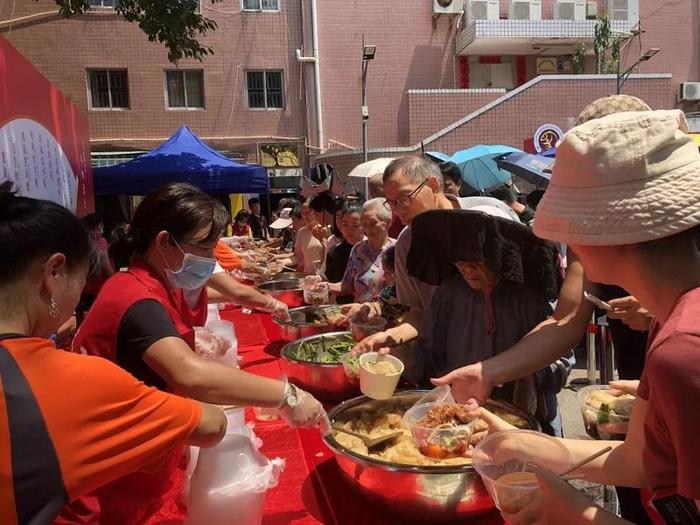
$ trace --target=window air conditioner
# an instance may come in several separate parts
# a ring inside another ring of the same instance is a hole
[[[679,96],[680,100],[691,101],[700,101],[700,82],[685,82],[680,84],[680,91]]]
[[[466,0],[468,3],[468,8],[467,12],[469,20],[498,20],[500,7],[499,4],[499,0]]]
[[[509,12],[509,19],[528,20],[541,20],[541,0],[511,0]]]
[[[464,9],[464,0],[433,0],[433,14],[457,14]]]
[[[586,5],[586,18],[589,20],[596,20],[598,16],[598,7],[597,2],[592,2],[588,1]]]
[[[629,4],[628,0],[609,0],[608,4],[609,10],[609,16],[610,20],[616,20],[627,21],[629,16]]]
[[[555,18],[561,20],[580,21],[586,19],[586,0],[557,0],[555,7]]]

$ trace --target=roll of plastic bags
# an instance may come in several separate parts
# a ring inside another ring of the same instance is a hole
[[[236,429],[229,429],[221,442],[214,447],[200,450],[196,468],[191,480],[190,491],[189,514],[185,525],[260,525],[262,520],[265,494],[268,489],[277,485],[279,475],[284,467],[284,460],[279,458],[269,460],[256,449],[254,440],[257,439],[250,428],[244,426]]]

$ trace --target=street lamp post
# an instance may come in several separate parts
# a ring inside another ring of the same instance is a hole
[[[620,71],[620,59],[618,59],[617,64],[616,87],[616,93],[620,95],[623,86],[625,82],[632,72],[634,68],[638,66],[640,63],[648,61],[661,50],[658,48],[651,48],[642,55],[638,59],[635,63],[622,73]]]
[[[364,162],[368,162],[368,126],[369,114],[367,102],[367,91],[366,86],[368,66],[370,61],[374,59],[376,52],[376,45],[365,45],[363,36],[362,80],[362,96],[361,109],[363,133],[363,148]]]

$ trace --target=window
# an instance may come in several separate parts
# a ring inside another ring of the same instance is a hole
[[[247,84],[248,106],[252,109],[280,109],[284,108],[283,82],[283,75],[282,71],[247,71]]]
[[[204,109],[204,98],[203,70],[171,70],[166,72],[167,107],[173,109]]]
[[[91,109],[129,109],[129,100],[128,77],[127,70],[110,70],[103,69],[99,70],[88,70],[90,103]]]
[[[113,9],[118,6],[119,0],[89,0],[89,4],[91,8],[108,8]]]
[[[279,11],[279,0],[242,0],[242,9],[245,11]]]

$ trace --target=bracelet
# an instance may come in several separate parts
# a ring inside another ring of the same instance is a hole
[[[286,405],[288,396],[291,394],[291,386],[288,380],[288,379],[285,378],[285,385],[282,399],[279,403],[275,408],[280,409]]]

